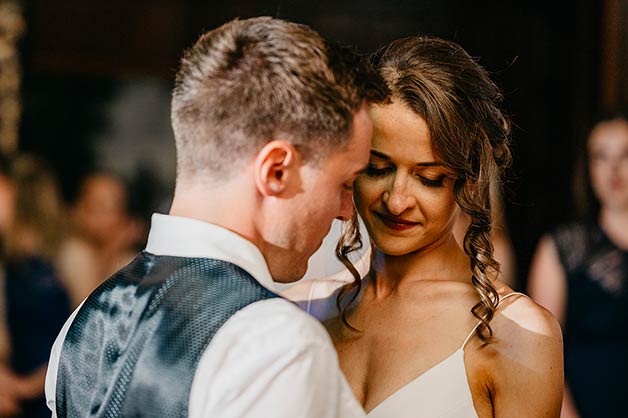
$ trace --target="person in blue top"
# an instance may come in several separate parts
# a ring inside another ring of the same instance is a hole
[[[50,417],[44,398],[44,380],[49,353],[57,334],[70,313],[70,304],[68,296],[52,264],[59,237],[61,206],[60,195],[55,179],[42,162],[32,156],[22,155],[11,163],[10,175],[14,188],[12,216],[5,236],[6,252],[4,279],[4,300],[0,304],[5,306],[4,312],[6,317],[8,342],[10,348],[9,363],[12,384],[1,388],[5,396],[12,395],[20,416],[24,418],[37,418]]]

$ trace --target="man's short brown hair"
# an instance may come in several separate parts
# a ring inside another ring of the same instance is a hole
[[[385,86],[363,60],[350,50],[325,41],[313,30],[306,26],[268,17],[259,17],[243,20],[237,19],[206,33],[184,54],[176,79],[172,100],[172,121],[177,147],[177,177],[201,174],[226,175],[250,158],[271,139],[283,139],[292,142],[306,158],[317,158],[345,145],[350,136],[354,114],[367,99],[383,96]]]

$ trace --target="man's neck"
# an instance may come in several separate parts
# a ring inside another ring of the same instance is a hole
[[[207,185],[196,183],[177,186],[169,214],[175,216],[190,218],[206,222],[226,228],[248,240],[260,248],[260,240],[255,227],[253,215],[255,210],[255,194],[245,193],[241,185],[229,182],[219,185]]]

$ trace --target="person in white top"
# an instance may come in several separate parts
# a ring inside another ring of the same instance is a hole
[[[154,215],[146,250],[86,299],[66,323],[53,348],[46,383],[46,397],[53,416],[178,416],[225,418],[247,417],[324,418],[365,416],[340,370],[332,342],[321,324],[287,300],[273,296],[305,273],[309,258],[321,244],[334,218],[348,220],[353,216],[352,183],[367,164],[372,129],[366,108],[368,100],[380,100],[387,88],[352,51],[328,43],[308,27],[271,18],[237,19],[207,33],[183,56],[172,99],[172,119],[177,149],[177,182],[170,215]],[[211,315],[196,328],[187,325],[214,309],[226,318],[207,341],[198,343],[197,335],[213,325]],[[222,291],[214,306],[186,301],[205,300],[206,294],[196,294],[191,285]],[[243,298],[240,287],[257,295],[233,312],[223,310]],[[179,367],[180,361],[192,358],[190,370]],[[220,272],[204,276],[197,271]],[[155,404],[165,409],[156,413]]]
[[[530,418],[559,417],[563,387],[562,338],[559,325],[550,313],[525,296],[514,292],[500,280],[500,271],[490,243],[491,213],[489,194],[490,184],[509,163],[509,124],[499,108],[500,92],[484,70],[458,44],[433,37],[411,37],[393,42],[373,55],[371,60],[392,91],[388,99],[370,106],[373,129],[371,156],[366,171],[356,179],[353,200],[370,236],[372,252],[370,271],[363,278],[356,274],[353,281],[336,292],[340,310],[325,323],[333,338],[346,378],[369,417],[424,418]],[[461,249],[452,231],[461,210],[470,220]],[[330,292],[328,287],[310,284],[308,307],[333,305],[316,303]],[[356,229],[348,228],[340,247],[344,257],[359,244]],[[315,289],[325,289],[325,295],[318,295]]]

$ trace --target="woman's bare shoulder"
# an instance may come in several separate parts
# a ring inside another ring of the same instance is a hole
[[[505,339],[516,338],[517,341],[524,342],[542,337],[551,339],[562,344],[562,334],[560,326],[558,322],[550,312],[535,302],[528,296],[521,294],[516,294],[501,301],[497,309],[494,320],[495,327],[495,331],[497,339]]]
[[[487,345],[485,350],[479,351],[486,353],[485,362],[494,394],[495,411],[511,411],[516,409],[521,412],[521,416],[538,416],[557,417],[559,414],[564,382],[563,365],[563,345],[561,328],[552,314],[525,295],[518,295],[505,298],[499,306],[491,323],[496,342]],[[543,386],[537,383],[544,382]]]

